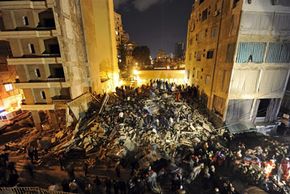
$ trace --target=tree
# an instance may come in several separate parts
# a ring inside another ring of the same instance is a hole
[[[134,58],[138,63],[141,67],[145,67],[146,65],[150,65],[150,49],[146,46],[137,46],[133,51],[132,55],[133,55]]]

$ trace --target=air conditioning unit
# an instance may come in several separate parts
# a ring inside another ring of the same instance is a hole
[[[279,0],[272,0],[272,5],[278,5],[279,4]]]

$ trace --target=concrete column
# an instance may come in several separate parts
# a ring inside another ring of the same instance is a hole
[[[35,127],[39,130],[43,130],[42,129],[40,117],[38,111],[31,111],[32,116]]]
[[[49,122],[51,126],[51,127],[58,128],[59,126],[55,111],[53,110],[49,110],[48,112],[49,118]]]

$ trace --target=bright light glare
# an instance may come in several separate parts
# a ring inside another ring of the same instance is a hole
[[[13,88],[12,84],[4,84],[5,90],[5,91],[9,92],[7,91],[12,91],[13,89]]]

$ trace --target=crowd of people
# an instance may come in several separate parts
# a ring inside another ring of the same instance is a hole
[[[250,185],[256,185],[270,192],[285,193],[289,192],[289,182],[290,162],[288,158],[289,154],[289,147],[276,141],[268,142],[265,147],[258,146],[252,147],[248,146],[246,141],[236,144],[232,143],[239,141],[239,137],[234,137],[224,128],[215,128],[195,107],[205,108],[206,96],[194,86],[178,85],[159,80],[155,80],[146,85],[136,88],[124,86],[116,89],[116,93],[98,116],[97,120],[100,126],[104,131],[104,136],[98,145],[95,166],[102,162],[106,164],[113,162],[115,166],[115,175],[103,177],[96,176],[88,163],[83,164],[84,177],[92,177],[84,181],[75,175],[75,168],[73,164],[65,161],[66,154],[58,156],[61,168],[67,171],[69,179],[62,182],[62,190],[75,193],[89,193],[142,194],[149,191],[155,193],[197,193],[238,194],[239,192],[234,185],[236,179]],[[16,168],[9,167],[8,159],[1,159],[1,168],[9,169],[7,174],[17,174]],[[28,155],[32,162],[38,156],[33,147],[28,149]],[[93,139],[93,133],[89,132],[82,137]],[[93,114],[90,110],[84,118],[88,119]],[[129,171],[129,176],[121,173],[124,169]],[[79,144],[81,138],[74,144]],[[80,123],[85,124],[85,120]]]
[[[15,166],[15,163],[10,161],[9,160],[9,154],[5,153],[4,153],[0,155],[0,187],[10,186],[14,186],[17,184],[19,176]]]

